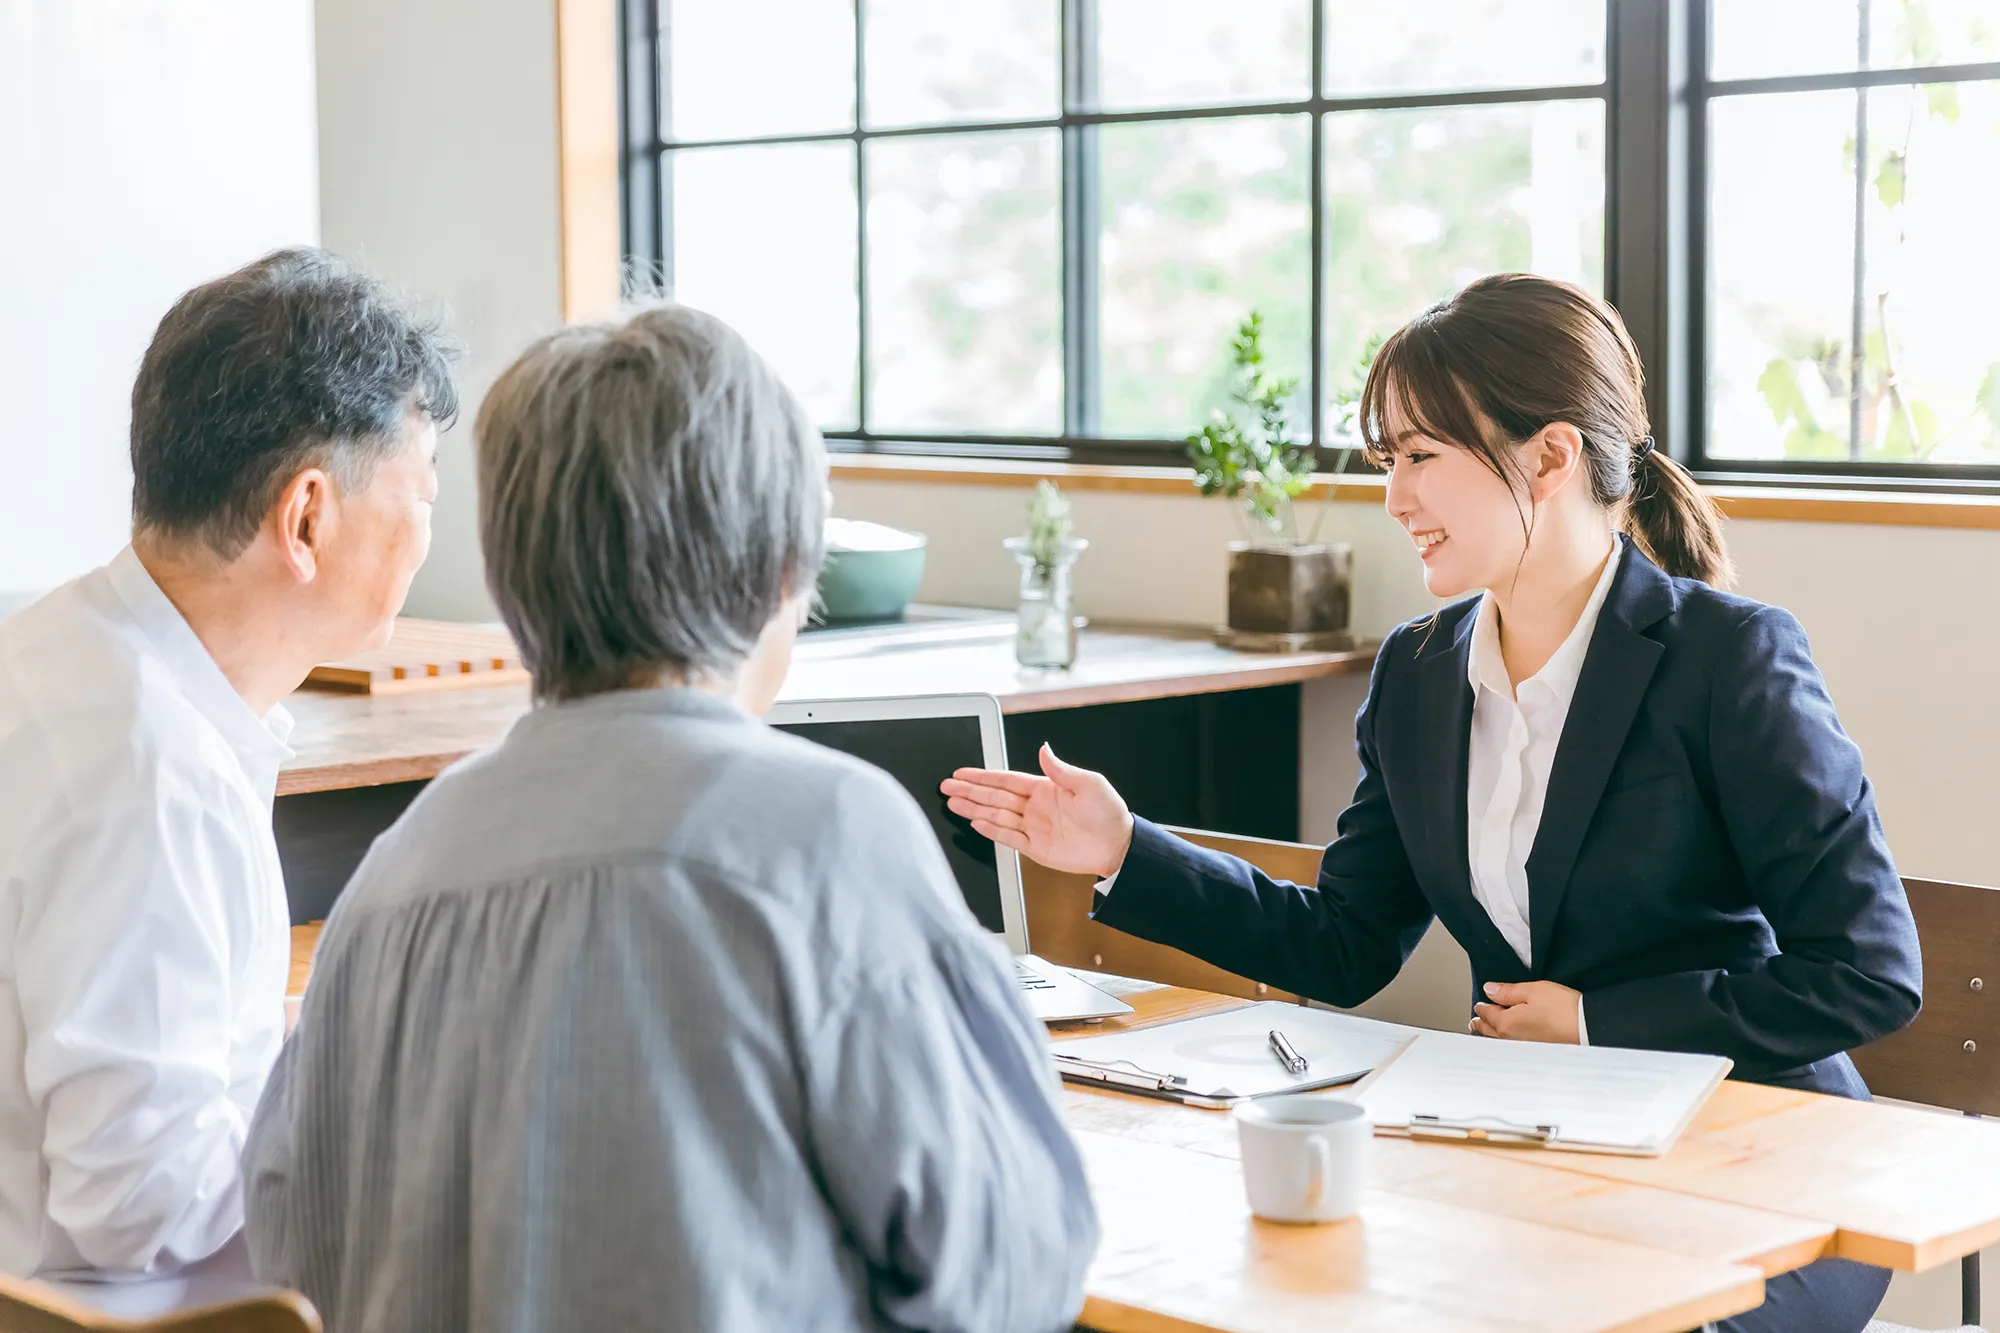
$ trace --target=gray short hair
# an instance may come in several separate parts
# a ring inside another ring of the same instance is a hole
[[[737,670],[789,595],[810,592],[824,554],[826,463],[822,439],[771,367],[721,319],[682,306],[657,303],[607,323],[569,327],[540,339],[504,372],[487,395],[476,422],[480,523],[488,585],[532,672],[537,698],[563,699],[627,687],[663,670],[688,675],[727,675]]]
[[[405,447],[405,425],[413,411],[448,426],[459,407],[453,364],[458,352],[433,315],[420,311],[367,272],[321,249],[295,248],[280,251],[187,292],[168,310],[144,356],[133,390],[130,437],[134,529],[166,536],[199,538],[223,559],[234,559],[251,541],[279,492],[306,466],[324,467],[346,490],[366,487],[376,464]]]

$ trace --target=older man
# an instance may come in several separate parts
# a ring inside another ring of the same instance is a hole
[[[289,918],[269,819],[289,721],[278,703],[316,663],[382,644],[427,548],[436,422],[456,410],[449,360],[434,331],[366,276],[319,250],[283,251],[186,294],[167,314],[143,360],[132,397],[133,542],[112,561],[0,624],[0,1271],[17,1275],[146,1275],[181,1269],[216,1254],[242,1225],[241,1154],[251,1113],[282,1040]]]
[[[480,411],[480,505],[488,582],[532,670],[539,705],[499,745],[440,776],[373,848],[327,924],[298,1032],[278,1061],[247,1150],[249,1238],[259,1276],[302,1289],[334,1329],[1056,1330],[1075,1316],[1097,1232],[1078,1157],[1059,1116],[1045,1034],[1025,1009],[1011,965],[964,904],[924,815],[883,772],[764,726],[823,550],[825,462],[819,437],[766,364],[716,319],[669,306],[545,338],[500,378]]]

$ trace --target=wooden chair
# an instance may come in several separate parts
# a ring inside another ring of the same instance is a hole
[[[321,1323],[312,1305],[297,1292],[275,1291],[248,1298],[180,1312],[150,1320],[127,1320],[84,1305],[57,1289],[29,1280],[0,1276],[0,1333],[321,1333]]]
[[[1299,997],[1231,973],[1177,950],[1116,931],[1087,919],[1095,878],[1051,870],[1023,857],[1021,864],[1030,944],[1037,955],[1059,965],[1251,999],[1302,1002]],[[1272,875],[1297,882],[1312,883],[1317,877],[1323,847],[1176,828],[1170,831],[1200,845],[1236,855]]]
[[[1978,1115],[2000,1114],[2000,890],[1964,884],[1907,878],[1903,881],[1918,929],[1925,979],[1924,1007],[1910,1028],[1852,1053],[1852,1058],[1875,1095]],[[1981,1302],[1979,1255],[1967,1255],[1961,1263],[1962,1319],[1967,1326],[1979,1324]]]

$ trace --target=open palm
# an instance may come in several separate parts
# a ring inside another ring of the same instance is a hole
[[[1105,876],[1116,873],[1130,844],[1133,820],[1126,803],[1103,775],[1065,763],[1045,744],[1037,755],[1045,776],[971,768],[960,769],[940,785],[952,812],[970,820],[975,831],[1052,869]]]

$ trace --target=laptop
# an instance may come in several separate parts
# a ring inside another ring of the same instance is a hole
[[[1030,953],[1018,854],[989,841],[947,808],[938,785],[960,767],[1006,768],[1004,735],[998,700],[984,694],[831,701],[781,702],[765,718],[773,727],[849,754],[884,770],[904,786],[926,814],[974,917],[988,930],[1004,938],[1015,959],[1017,976],[1031,1011],[1044,1022],[1098,1018],[1132,1012],[1131,1007],[1102,990]]]

